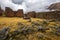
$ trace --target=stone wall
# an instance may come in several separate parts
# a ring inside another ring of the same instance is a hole
[[[60,19],[60,12],[58,11],[52,11],[50,12],[40,12],[36,14],[37,19],[38,18],[47,19]]]
[[[15,13],[16,18],[17,17],[23,17],[23,10],[21,9],[19,10]]]
[[[47,19],[60,19],[60,11],[50,11],[46,12],[29,12],[26,14],[30,17],[36,18]]]
[[[36,18],[36,12],[32,11],[33,12],[29,12],[28,11],[27,16],[30,17]]]
[[[8,17],[23,17],[23,10],[21,9],[17,11],[13,11],[11,8],[7,7],[5,9],[5,15]]]
[[[15,15],[13,10],[11,8],[7,7],[5,9],[5,15],[8,17],[14,17],[14,15]]]

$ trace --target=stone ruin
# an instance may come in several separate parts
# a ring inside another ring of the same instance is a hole
[[[16,11],[14,11],[8,7],[6,7],[5,11],[5,15],[8,17],[24,17],[25,14],[26,17],[27,18],[31,18],[31,17],[35,18],[48,19],[59,19],[60,21],[60,11],[54,11],[42,12],[37,12],[33,11],[29,12],[28,13],[24,14],[22,9],[20,9]],[[0,15],[1,17],[3,12],[0,7]]]
[[[13,10],[11,8],[7,7],[5,9],[5,15],[8,17],[14,17],[14,15],[15,15]]]
[[[5,11],[5,15],[8,17],[23,17],[23,10],[21,9],[17,11],[14,11],[8,7],[6,7]]]
[[[37,18],[48,19],[59,19],[60,15],[60,13],[59,15],[60,11],[51,11],[47,12],[38,12],[36,15]]]
[[[55,19],[60,20],[60,11],[54,11],[42,12],[37,12],[31,11],[33,12],[28,12],[27,14],[28,16],[27,17],[39,18],[44,19]]]
[[[27,17],[31,17],[36,18],[36,12],[34,11],[30,12],[28,12],[27,15]]]
[[[23,17],[23,10],[21,9],[19,9],[15,14],[16,17]]]

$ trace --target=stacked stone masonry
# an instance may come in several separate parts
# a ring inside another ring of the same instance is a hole
[[[21,9],[17,11],[14,11],[8,7],[6,7],[5,11],[5,15],[8,17],[23,17],[23,10]]]

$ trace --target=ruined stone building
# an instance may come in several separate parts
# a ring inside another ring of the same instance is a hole
[[[39,18],[44,19],[55,19],[60,20],[60,11],[49,11],[45,12],[28,12],[27,14],[28,16],[27,17]]]
[[[5,9],[5,15],[8,17],[14,17],[14,15],[15,15],[13,10],[11,8],[7,7]]]
[[[60,16],[57,15],[60,15],[60,14],[56,14],[60,11],[49,11],[47,12],[38,12],[36,15],[37,18],[48,19],[58,19]]]
[[[7,7],[5,9],[5,15],[8,17],[23,17],[23,11],[24,10],[20,9],[16,11],[13,11],[11,8]]]
[[[32,12],[29,12],[28,11],[27,16],[30,17],[36,18],[36,12],[34,11],[30,11]]]
[[[23,11],[24,10],[20,9],[16,11],[15,16],[18,17],[23,17],[24,13],[23,15]]]

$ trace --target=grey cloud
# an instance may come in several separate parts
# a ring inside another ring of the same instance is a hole
[[[13,3],[18,4],[23,4],[21,3],[25,0],[12,0]]]

